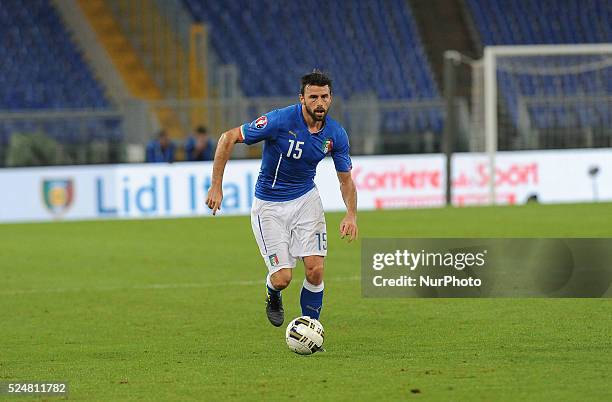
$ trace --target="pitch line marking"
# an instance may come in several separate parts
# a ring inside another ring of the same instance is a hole
[[[152,284],[128,286],[108,286],[86,287],[64,288],[51,288],[3,290],[0,290],[0,296],[9,296],[29,294],[56,293],[84,292],[91,291],[97,292],[104,291],[131,290],[161,290],[170,289],[205,288],[229,286],[252,286],[265,284],[265,280],[250,281],[233,281],[221,282],[199,283]],[[359,276],[354,276],[350,277],[342,277],[326,279],[325,282],[336,282],[357,281],[361,279]]]

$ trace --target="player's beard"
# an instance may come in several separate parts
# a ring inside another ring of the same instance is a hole
[[[311,116],[314,121],[325,121],[326,116],[328,112],[328,110],[324,110],[323,108],[313,109],[315,110],[308,108],[310,107],[306,106],[306,110],[309,115]],[[323,111],[323,115],[318,115],[316,112],[319,110]]]

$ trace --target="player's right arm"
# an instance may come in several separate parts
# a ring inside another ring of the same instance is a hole
[[[212,179],[206,202],[207,206],[212,210],[213,216],[221,207],[221,203],[223,198],[222,185],[224,170],[232,152],[235,142],[242,142],[248,145],[254,144],[260,141],[274,138],[278,128],[278,111],[272,111],[258,118],[252,122],[232,129],[222,134],[219,140],[214,157]]]
[[[207,197],[206,204],[212,211],[213,216],[221,208],[221,204],[223,197],[222,184],[225,167],[231,155],[235,142],[242,142],[243,138],[241,131],[241,127],[236,127],[222,134],[218,142],[214,158],[211,185]]]

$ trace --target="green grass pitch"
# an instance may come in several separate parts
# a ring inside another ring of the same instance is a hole
[[[264,265],[256,249],[248,217],[0,225],[0,380],[68,380],[71,400],[258,400],[317,401],[470,400],[612,400],[612,304],[609,299],[362,299],[360,291],[360,242],[347,244],[336,235],[342,214],[328,214],[329,255],[326,261],[326,289],[322,319],[326,332],[326,352],[303,358],[288,351],[284,342],[284,329],[269,326],[264,311]],[[612,237],[612,204],[595,204],[361,212],[358,220],[362,237],[479,237]],[[300,314],[298,298],[304,271],[300,265],[285,296],[286,321]]]

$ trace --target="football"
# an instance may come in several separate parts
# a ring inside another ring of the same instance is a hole
[[[321,350],[324,342],[324,329],[321,323],[316,319],[306,316],[301,316],[291,321],[287,327],[286,332],[286,342],[290,350],[301,355],[309,355]]]

